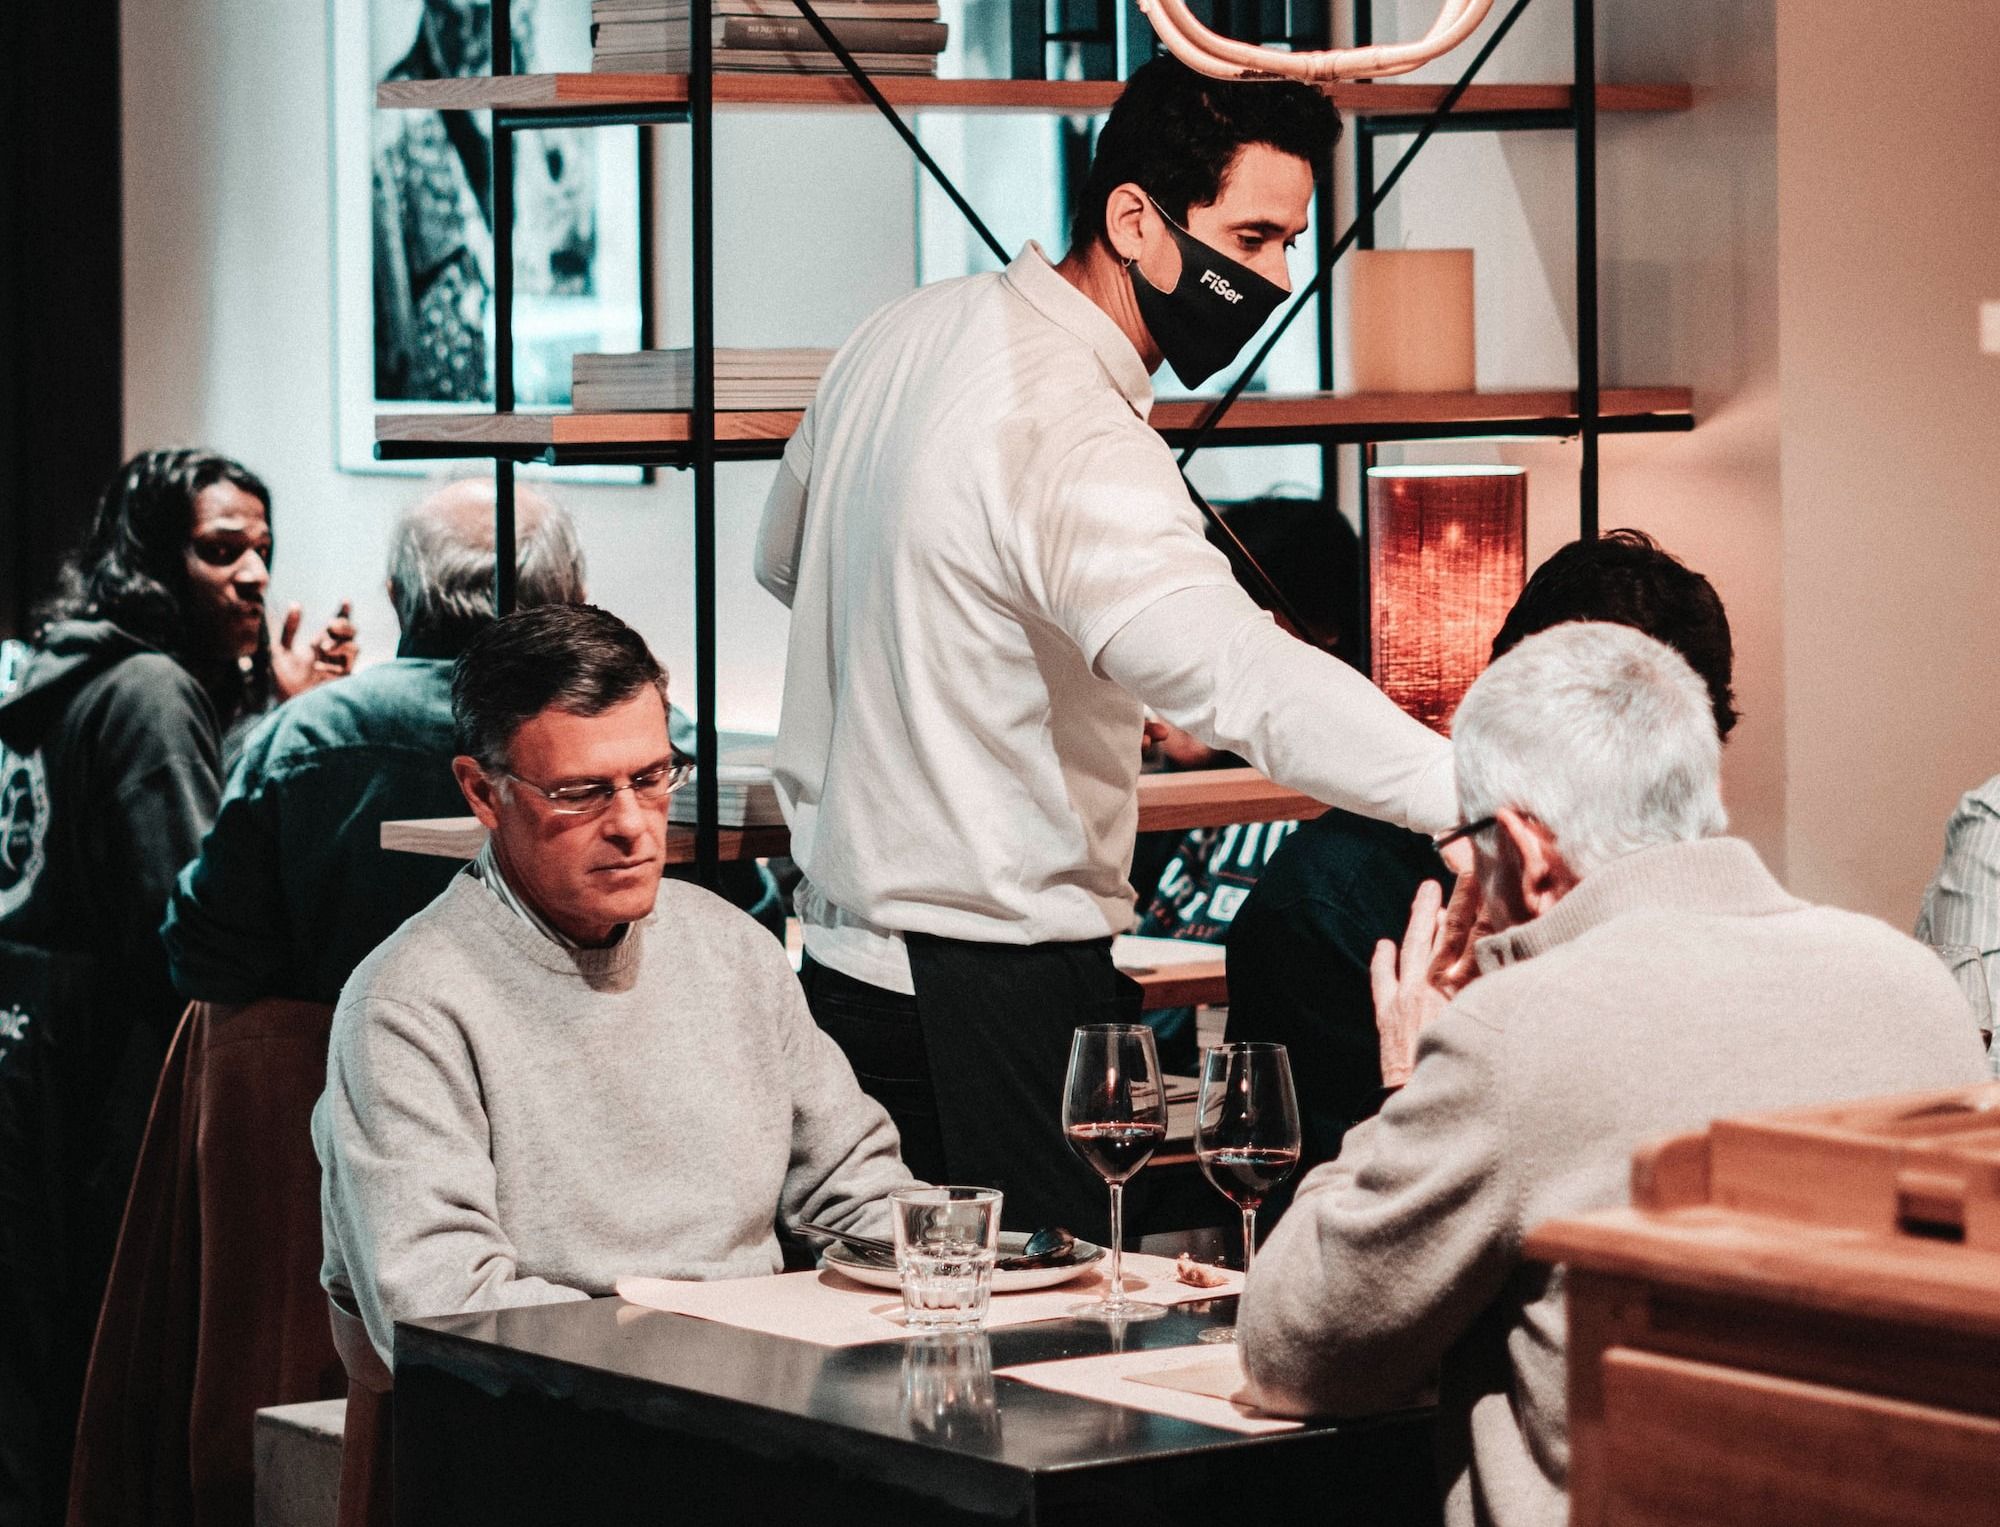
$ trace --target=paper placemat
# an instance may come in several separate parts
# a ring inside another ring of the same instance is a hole
[[[1146,1350],[1018,1365],[994,1370],[995,1374],[1056,1392],[1147,1411],[1251,1435],[1298,1429],[1304,1422],[1265,1414],[1231,1397],[1242,1391],[1247,1382],[1234,1345],[1220,1348],[1200,1346]]]
[[[900,1294],[857,1284],[830,1269],[741,1279],[696,1281],[628,1277],[618,1280],[615,1291],[629,1303],[827,1346],[844,1346],[900,1338],[913,1333],[903,1324]],[[1043,1290],[992,1296],[986,1323],[988,1329],[1069,1316],[1073,1304],[1102,1296],[1107,1280],[1101,1266],[1089,1275]],[[1129,1252],[1123,1258],[1127,1294],[1144,1302],[1167,1305],[1231,1296],[1241,1292],[1242,1274],[1221,1268],[1227,1281],[1215,1288],[1194,1288],[1176,1280],[1174,1259]]]

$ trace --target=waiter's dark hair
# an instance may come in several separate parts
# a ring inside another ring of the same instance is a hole
[[[1530,578],[1493,641],[1490,656],[1493,661],[1532,634],[1575,620],[1628,625],[1675,649],[1708,687],[1719,736],[1726,738],[1739,718],[1732,692],[1733,645],[1726,613],[1712,582],[1663,549],[1651,536],[1633,529],[1614,529],[1595,539],[1572,542],[1557,550]]]
[[[650,685],[667,704],[667,677],[640,634],[610,613],[591,605],[559,604],[518,611],[491,623],[473,639],[454,663],[452,697],[456,749],[489,769],[505,767],[508,747],[520,726],[551,707],[580,716],[595,716],[626,702]]]
[[[1212,204],[1220,194],[1225,175],[1244,146],[1259,143],[1308,162],[1316,176],[1327,171],[1342,128],[1330,99],[1312,86],[1290,81],[1244,83],[1219,80],[1199,74],[1169,55],[1158,56],[1133,73],[1097,137],[1091,167],[1081,189],[1071,225],[1072,250],[1104,237],[1108,195],[1121,184],[1135,183],[1147,192],[1167,215],[1185,226],[1190,208]]]

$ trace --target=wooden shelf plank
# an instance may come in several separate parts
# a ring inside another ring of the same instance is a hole
[[[389,109],[492,109],[601,115],[621,109],[656,111],[685,108],[688,96],[686,75],[561,73],[386,82],[377,86],[376,105]],[[1107,112],[1123,86],[1120,82],[909,78],[881,77],[875,82],[892,105],[917,110],[1054,112],[1083,115]],[[857,86],[845,75],[717,73],[712,78],[717,106],[796,108],[856,108],[870,105]],[[1328,91],[1336,106],[1353,115],[1408,115],[1434,111],[1448,89],[1443,85],[1359,83],[1337,84]],[[1561,84],[1498,84],[1470,86],[1456,109],[1469,112],[1562,110],[1570,105],[1571,87]],[[1692,86],[1678,83],[1600,84],[1597,107],[1604,113],[1681,112],[1692,107]]]
[[[512,413],[429,411],[415,414],[380,414],[376,420],[376,439],[383,442],[449,445],[475,444],[532,447],[667,444],[685,443],[689,437],[688,412],[619,412],[584,414],[565,411],[521,411]],[[802,410],[781,411],[723,411],[717,413],[716,438],[723,441],[787,441],[802,418]]]
[[[479,854],[487,834],[475,817],[469,816],[389,820],[380,825],[379,840],[383,850],[469,860]],[[770,857],[784,854],[789,846],[788,830],[781,828],[722,829],[719,834],[719,855],[725,861]],[[695,861],[695,837],[693,828],[674,824],[669,829],[666,863],[685,864]]]
[[[1140,832],[1182,830],[1192,827],[1286,820],[1317,815],[1326,808],[1309,797],[1276,784],[1248,767],[1177,774],[1145,775],[1138,784]],[[478,853],[486,835],[474,817],[392,820],[381,823],[380,843],[383,849],[470,860]],[[722,829],[720,855],[725,861],[783,854],[789,846],[787,830],[778,828]],[[691,863],[694,859],[694,830],[676,825],[669,829],[668,863]]]
[[[1142,1011],[1150,1012],[1189,1006],[1213,1006],[1228,1003],[1228,991],[1225,960],[1214,960],[1125,970],[1142,988]]]
[[[1142,987],[1142,1011],[1227,1003],[1226,960],[1219,958],[1120,966]],[[1240,790],[1170,791],[1164,804],[1154,801],[1152,829],[1162,825],[1158,815],[1183,816],[1205,801],[1213,814],[1226,799],[1247,814],[1231,820],[1257,821],[1279,819],[1266,814],[1282,805],[1292,808],[1286,815],[1318,812],[1320,806],[1256,776]],[[462,859],[474,858],[484,843],[485,833],[474,817],[459,817],[386,821],[379,830],[383,849]],[[725,861],[781,855],[789,846],[785,829],[723,830],[720,834],[720,857]],[[674,865],[694,862],[694,834],[688,827],[670,827],[667,860]],[[1161,781],[1199,776],[1158,776]],[[1241,776],[1255,771],[1216,771]]]
[[[1141,775],[1138,786],[1139,832],[1180,831],[1196,827],[1291,820],[1320,814],[1326,808],[1310,797],[1269,780],[1253,768],[1239,768]]]
[[[1235,404],[1218,432],[1345,426],[1419,426],[1575,417],[1576,401],[1571,390],[1551,389],[1504,392],[1405,394],[1249,394]],[[498,413],[431,412],[377,416],[377,442],[408,446],[508,446],[520,448],[668,447],[688,441],[687,412],[578,413],[555,411]],[[1606,388],[1601,395],[1601,414],[1612,419],[1692,413],[1692,390],[1684,387]],[[716,414],[718,442],[776,442],[789,438],[802,416],[796,411],[726,411]],[[1211,406],[1206,399],[1160,401],[1149,421],[1163,431],[1192,429]]]
[[[1348,425],[1437,424],[1572,417],[1576,414],[1576,395],[1567,388],[1463,393],[1287,394],[1246,394],[1232,407],[1220,430]],[[1600,395],[1600,414],[1609,417],[1692,413],[1692,389],[1684,387],[1604,388]],[[1195,427],[1211,405],[1208,399],[1163,401],[1155,405],[1149,422],[1162,431]]]

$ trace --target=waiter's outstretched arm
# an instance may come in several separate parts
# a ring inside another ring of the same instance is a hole
[[[1447,830],[1458,817],[1450,743],[1407,715],[1357,670],[1284,632],[1235,585],[1212,584],[1178,589],[1147,605],[1103,645],[1096,667],[1159,714],[1212,746],[1238,753],[1272,779],[1326,803],[1431,834]]]

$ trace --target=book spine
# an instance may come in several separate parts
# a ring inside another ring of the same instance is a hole
[[[944,49],[948,34],[946,25],[934,22],[878,21],[832,21],[827,24],[835,37],[852,52],[938,53]],[[805,19],[727,17],[718,19],[716,42],[718,47],[791,51],[829,51],[817,30]]]
[[[715,68],[726,72],[833,74],[844,72],[831,51],[808,49],[779,50],[725,48],[717,51]],[[599,72],[683,74],[690,65],[686,49],[673,52],[617,53],[596,52],[591,67]],[[870,73],[935,76],[938,55],[929,52],[903,53],[869,52],[854,54],[858,63]]]
[[[920,0],[828,0],[814,7],[824,20],[909,21],[939,21],[940,6]],[[685,3],[642,12],[596,14],[591,24],[593,28],[610,28],[615,35],[638,28],[685,24],[690,11]],[[791,0],[712,0],[710,15],[803,21]]]
[[[815,0],[815,9],[822,17],[878,17],[879,12],[896,19],[911,19],[915,12],[926,11],[933,20],[941,10],[937,0],[822,0]],[[655,3],[627,8],[593,8],[593,23],[618,25],[653,23],[687,17],[690,0],[659,0]],[[802,19],[794,0],[710,0],[711,14],[757,16],[781,19]]]
[[[946,26],[938,22],[878,19],[829,21],[830,29],[851,52],[942,52],[949,34]],[[713,35],[716,47],[780,51],[823,51],[825,46],[818,32],[802,17],[785,18],[718,16],[713,21]],[[686,19],[678,23],[636,24],[601,22],[592,25],[592,42],[599,51],[673,52],[685,44]]]

